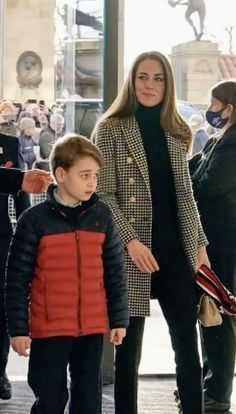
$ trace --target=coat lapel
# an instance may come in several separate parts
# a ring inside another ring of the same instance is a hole
[[[141,135],[136,121],[134,116],[129,117],[122,120],[122,128],[125,140],[130,152],[130,156],[134,159],[143,177],[146,186],[151,198],[149,175],[147,161],[143,144]]]

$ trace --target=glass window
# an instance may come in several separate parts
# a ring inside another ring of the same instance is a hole
[[[55,61],[56,83],[55,87],[56,93],[56,103],[64,105],[67,131],[77,132],[85,135],[90,136],[92,130],[95,122],[101,112],[103,99],[103,17],[104,0],[72,0],[68,2],[61,0],[56,0],[55,21],[55,46],[56,52]]]

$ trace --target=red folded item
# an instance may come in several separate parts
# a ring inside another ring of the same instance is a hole
[[[214,299],[216,303],[219,308],[220,312],[229,315],[236,315],[236,297],[224,286],[220,280],[211,269],[210,269],[205,265],[201,265],[196,275],[196,282],[199,287],[206,293]]]

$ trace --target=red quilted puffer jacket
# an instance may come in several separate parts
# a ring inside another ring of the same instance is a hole
[[[95,195],[87,202],[83,203],[78,212],[78,220],[72,223],[54,200],[52,187],[49,191],[50,199],[25,211],[18,223],[11,248],[8,263],[6,283],[6,301],[7,317],[10,336],[29,335],[33,338],[44,338],[56,336],[75,336],[106,332],[109,324],[111,328],[128,326],[128,307],[126,277],[124,267],[123,248],[109,208]]]

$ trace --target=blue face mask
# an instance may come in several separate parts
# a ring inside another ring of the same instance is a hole
[[[224,108],[219,111],[213,112],[215,111],[206,111],[206,119],[209,124],[213,127],[219,129],[224,127],[227,123],[229,119],[229,117],[223,118],[221,118],[221,114],[225,108]]]

